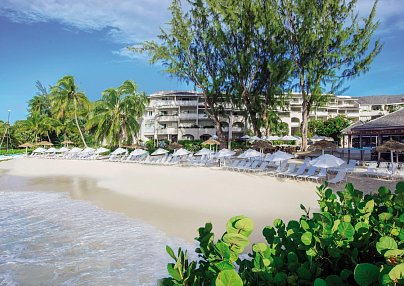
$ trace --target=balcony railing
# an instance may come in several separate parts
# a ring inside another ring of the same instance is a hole
[[[185,101],[177,100],[179,101],[171,100],[155,100],[151,102],[151,106],[160,107],[167,107],[186,106],[196,106],[198,105],[198,101],[197,100]]]
[[[176,115],[161,115],[157,118],[159,122],[163,121],[178,121],[178,116]]]
[[[205,114],[189,113],[180,113],[179,115],[180,119],[186,120],[201,119],[208,119],[208,116]]]
[[[157,130],[157,134],[163,134],[161,135],[168,134],[177,134],[179,129],[175,128],[169,127],[171,128],[158,128]]]
[[[146,133],[150,133],[154,134],[155,130],[154,128],[143,128],[143,132]]]

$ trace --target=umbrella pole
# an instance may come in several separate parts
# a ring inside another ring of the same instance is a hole
[[[390,151],[391,155],[391,163],[395,162],[394,161],[393,155],[393,151]]]

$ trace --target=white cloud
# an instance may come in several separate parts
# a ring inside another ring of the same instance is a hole
[[[381,20],[381,25],[380,29],[383,31],[389,31],[398,29],[400,30],[404,30],[404,19],[401,17],[404,13],[404,0],[379,0],[376,11],[376,18]],[[370,13],[373,6],[374,0],[359,0],[357,6],[360,16],[366,16]]]
[[[159,32],[159,27],[168,21],[170,15],[168,9],[171,0],[116,0],[110,1],[98,0],[3,0],[0,9],[0,14],[5,16],[14,21],[19,22],[41,22],[56,21],[75,28],[88,31],[95,30],[106,30],[111,39],[118,43],[131,44],[141,41],[154,38]]]

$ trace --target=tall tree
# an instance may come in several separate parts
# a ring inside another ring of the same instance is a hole
[[[84,146],[87,147],[87,145],[82,132],[80,126],[78,118],[78,113],[84,111],[88,110],[88,100],[84,93],[79,91],[72,76],[65,76],[57,82],[55,86],[51,88],[51,95],[52,93],[51,101],[52,107],[55,112],[56,118],[63,120],[70,117],[74,118],[77,129],[79,133]]]
[[[40,81],[36,81],[36,86],[38,90],[36,94],[33,98],[29,100],[28,105],[28,109],[29,113],[33,113],[38,112],[45,115],[51,115],[50,97],[46,87],[44,87]]]
[[[308,119],[312,106],[323,99],[323,94],[338,92],[345,80],[356,77],[369,70],[371,63],[382,47],[378,40],[374,43],[373,47],[369,49],[372,41],[372,37],[378,25],[375,16],[377,1],[375,1],[370,15],[366,18],[359,18],[356,9],[357,0],[276,0],[279,7],[278,11],[283,23],[291,58],[294,64],[294,74],[296,81],[296,86],[300,91],[303,97],[301,130],[302,136],[302,150],[307,150]]]
[[[29,116],[28,116],[26,120],[18,122],[22,131],[29,132],[33,135],[35,142],[38,142],[42,137],[46,137],[50,142],[50,132],[57,132],[58,127],[60,123],[59,121],[50,117],[46,115],[41,114],[38,112],[34,112]]]
[[[99,142],[106,141],[109,146],[120,146],[124,143],[129,143],[128,141],[133,137],[137,136],[140,128],[139,122],[145,111],[148,100],[144,92],[138,92],[136,84],[133,81],[127,80],[119,88],[110,88],[103,91],[102,95],[102,99],[96,102],[89,115],[89,119],[87,125],[87,129],[93,129],[95,133],[95,140]]]
[[[161,29],[161,33],[159,36],[159,43],[152,41],[148,41],[142,44],[141,48],[135,51],[147,52],[151,57],[151,63],[162,62],[166,72],[184,81],[193,83],[196,87],[202,91],[205,101],[205,110],[208,116],[213,120],[217,135],[222,143],[225,142],[225,137],[220,124],[222,117],[225,115],[224,110],[227,94],[224,85],[226,77],[223,67],[224,63],[215,43],[220,37],[217,33],[217,29],[213,26],[206,7],[201,0],[189,1],[190,7],[189,12],[183,12],[180,0],[173,0],[170,9],[172,17],[167,30]]]
[[[224,62],[224,68],[227,75],[227,85],[235,105],[246,111],[247,117],[256,135],[261,137],[261,128],[265,128],[266,132],[270,132],[270,126],[267,119],[272,110],[276,110],[282,103],[281,98],[291,73],[291,65],[285,40],[284,41],[282,23],[276,11],[276,2],[271,0],[266,1],[258,0],[246,0],[242,1],[232,0],[207,1],[208,11],[220,37],[217,42]]]

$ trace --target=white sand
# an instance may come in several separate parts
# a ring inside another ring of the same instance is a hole
[[[0,183],[0,190],[10,189],[23,191],[49,189],[50,185],[52,191],[69,191],[73,198],[88,199],[105,208],[121,212],[154,225],[165,232],[191,240],[196,236],[198,227],[209,221],[213,223],[218,237],[225,229],[225,224],[228,218],[241,214],[251,217],[256,223],[253,241],[263,240],[261,233],[264,226],[272,224],[275,218],[281,218],[285,220],[298,219],[302,213],[299,206],[303,205],[317,211],[316,184],[308,182],[298,182],[286,179],[279,179],[261,175],[225,171],[213,168],[176,167],[170,166],[152,166],[99,161],[79,161],[40,159],[16,159],[0,163],[0,175],[3,179]],[[25,178],[29,179],[26,184],[18,184]]]

